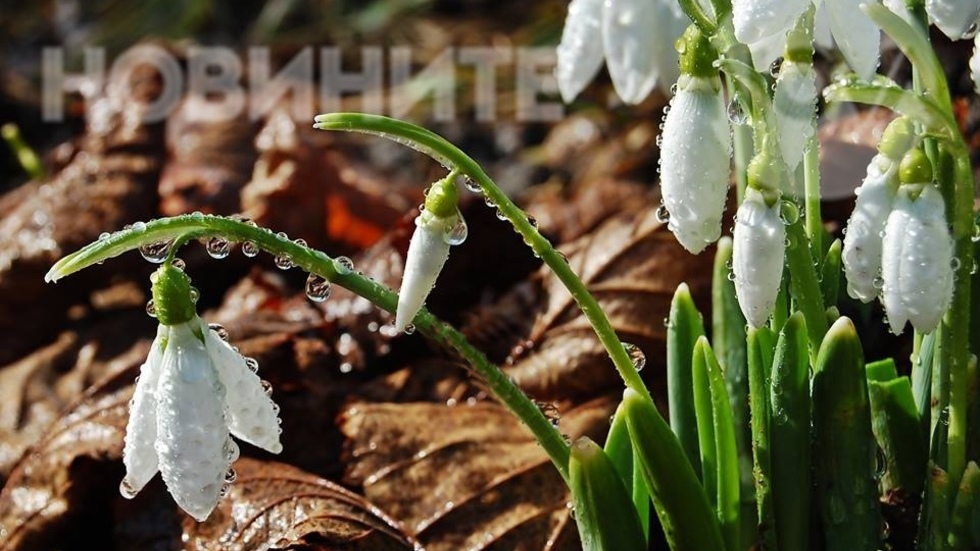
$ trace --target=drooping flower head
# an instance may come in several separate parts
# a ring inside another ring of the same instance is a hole
[[[632,104],[641,102],[658,83],[665,90],[677,79],[678,73],[673,43],[683,32],[689,21],[675,0],[571,0],[557,55],[556,77],[563,100],[570,103],[595,76],[605,59],[615,90],[624,102]]]
[[[815,107],[817,98],[816,75],[812,63],[812,40],[806,24],[799,24],[788,35],[784,60],[776,79],[773,100],[773,108],[779,134],[779,145],[781,154],[790,172],[794,172],[802,160],[808,142],[816,131],[815,118]],[[800,18],[801,23],[805,23],[804,18]]]
[[[733,238],[733,253],[732,264],[736,294],[742,312],[749,324],[757,328],[763,326],[773,313],[782,277],[785,252],[786,231],[780,212],[779,188],[783,172],[772,156],[762,151],[750,163],[748,169],[748,183],[743,202],[738,209]]]
[[[716,57],[716,52],[702,33],[693,24],[678,42],[678,49],[681,53],[681,74],[676,92],[664,121],[660,155],[661,193],[669,216],[668,227],[685,249],[696,254],[719,238],[728,188],[731,147],[731,133],[718,74],[712,63]]]
[[[932,168],[926,155],[916,147],[908,152],[902,162],[900,170],[901,185],[892,211],[888,217],[884,233],[882,257],[882,299],[892,332],[898,334],[902,332],[907,320],[921,333],[929,333],[935,330],[952,299],[953,287],[953,241],[948,229],[944,202],[941,194],[932,181]]]
[[[903,157],[915,143],[916,139],[912,122],[903,116],[891,122],[883,134],[878,146],[879,152],[870,162],[862,185],[855,190],[857,197],[854,210],[847,224],[843,242],[842,258],[847,284],[847,292],[851,297],[868,303],[878,295],[881,287],[882,239],[886,221],[892,209],[899,182],[899,167]]]
[[[235,477],[231,465],[238,456],[239,450],[231,435],[273,453],[280,453],[278,409],[269,396],[266,385],[250,368],[251,364],[196,315],[189,278],[179,269],[167,263],[153,274],[153,306],[160,325],[146,362],[142,367],[130,409],[123,453],[126,474],[120,486],[121,493],[128,498],[134,497],[158,471],[179,506],[198,521],[204,521],[214,509],[226,486]]]
[[[404,331],[423,305],[449,255],[449,246],[461,244],[467,237],[467,227],[458,209],[458,193],[455,182],[455,172],[433,184],[427,192],[423,210],[415,220],[416,227],[409,245],[396,313],[395,331]]]

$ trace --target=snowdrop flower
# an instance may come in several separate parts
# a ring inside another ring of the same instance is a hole
[[[749,170],[750,185],[746,190],[743,202],[738,210],[733,239],[733,255],[732,264],[736,294],[742,312],[749,324],[757,328],[763,326],[773,312],[782,277],[786,236],[784,223],[780,215],[780,202],[778,197],[767,200],[766,195],[773,195],[766,190],[766,194],[751,183],[760,172],[772,172],[771,166],[764,162],[768,155],[760,154],[750,163]]]
[[[749,47],[757,70],[767,71],[772,62],[784,52],[788,33],[810,5],[810,0],[733,0],[733,21],[736,38]],[[832,35],[848,64],[861,78],[868,79],[873,75],[877,66],[880,37],[880,31],[871,19],[859,8],[866,0],[824,0],[815,2],[818,10],[825,10]]]
[[[930,20],[948,37],[954,41],[973,37],[976,33],[977,23],[980,18],[980,0],[925,0],[925,8]]]
[[[867,168],[867,174],[861,186],[855,190],[857,197],[854,209],[847,225],[843,243],[842,259],[847,283],[847,292],[851,297],[868,303],[879,294],[881,283],[882,241],[881,237],[895,198],[899,182],[899,169],[902,158],[915,143],[914,126],[907,118],[901,117],[891,122],[883,134],[878,146],[879,154],[874,157]]]
[[[396,312],[395,331],[404,331],[423,305],[449,255],[449,246],[461,244],[467,237],[467,227],[458,210],[458,194],[455,182],[455,172],[446,178],[435,183],[429,188],[421,214],[415,220],[416,227],[410,241]]]
[[[673,44],[689,23],[676,0],[572,0],[558,48],[556,75],[564,102],[571,102],[595,76],[605,59],[617,94],[626,102],[633,104],[641,102],[659,82],[664,90],[677,79],[678,71]]]
[[[672,100],[664,122],[660,154],[661,190],[664,204],[669,214],[668,227],[686,250],[696,254],[718,239],[727,195],[731,146],[731,135],[719,77],[713,66],[714,50],[696,27],[692,25],[681,40],[683,54],[681,59],[682,71],[675,96]]]
[[[197,316],[191,297],[190,279],[180,270],[167,263],[152,275],[154,306],[161,324],[141,373],[130,408],[123,453],[126,474],[120,486],[122,496],[133,498],[158,471],[178,505],[199,522],[207,519],[221,497],[223,486],[233,480],[234,472],[229,466],[238,456],[238,447],[230,435],[273,453],[280,453],[278,409],[266,392],[264,385],[242,356]]]
[[[773,102],[774,112],[778,128],[780,150],[790,172],[794,172],[802,160],[807,143],[815,131],[815,108],[817,96],[816,83],[816,75],[812,65],[810,51],[803,55],[801,59],[797,58],[794,52],[787,52],[786,60],[782,64],[776,81]]]
[[[929,333],[935,330],[952,299],[953,285],[953,240],[948,231],[943,198],[937,187],[927,182],[931,181],[931,166],[928,170],[930,178],[913,178],[918,184],[906,185],[906,163],[903,159],[902,176],[903,184],[899,190],[894,209],[889,216],[885,228],[882,258],[882,276],[883,280],[882,299],[892,333],[901,334],[907,320],[920,332]],[[915,153],[925,160],[925,154],[914,148]]]

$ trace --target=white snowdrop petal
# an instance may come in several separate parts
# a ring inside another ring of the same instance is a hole
[[[909,320],[916,329],[923,333],[930,333],[937,327],[952,298],[953,286],[953,275],[951,265],[953,254],[953,241],[947,229],[944,202],[938,189],[931,185],[926,187],[916,200],[911,201],[902,194],[898,208],[909,210],[907,222],[903,232],[904,244],[900,260],[898,286]]]
[[[900,275],[902,267],[902,259],[906,242],[905,235],[905,229],[908,225],[909,218],[908,197],[901,192],[896,200],[894,208],[887,218],[883,240],[881,261],[882,265],[881,275],[883,283],[881,298],[891,330],[895,334],[901,334],[908,319],[908,315],[902,295],[900,283]]]
[[[829,20],[834,39],[850,67],[863,79],[870,79],[877,69],[879,55],[880,31],[876,24],[860,9],[860,5],[868,0],[825,0],[824,3],[828,12]]]
[[[735,278],[734,284],[739,305],[748,323],[753,327],[762,327],[773,312],[783,272],[785,228],[779,213],[779,202],[770,207],[766,205],[761,193],[749,187],[746,192],[744,201],[738,210],[733,239],[733,254],[732,265]]]
[[[980,0],[925,0],[926,11],[931,21],[948,37],[953,40],[968,38],[970,33],[975,31],[974,27],[980,15]]]
[[[977,94],[980,94],[980,34],[977,34],[974,38],[974,43],[973,52],[969,60],[969,64],[972,80],[974,84],[974,89]]]
[[[124,441],[123,458],[126,474],[121,485],[121,492],[124,497],[133,498],[158,471],[158,463],[155,445],[157,434],[156,394],[160,376],[165,342],[168,338],[169,330],[167,326],[159,325],[156,337],[151,345],[149,356],[141,368],[134,395],[131,403]]]
[[[424,214],[416,220],[416,227],[411,239],[406,259],[405,269],[399,294],[396,312],[395,330],[402,331],[410,323],[424,303],[449,255],[450,246],[444,238],[445,231],[439,221],[430,221]]]
[[[786,34],[805,10],[809,0],[734,0],[733,5],[733,21],[736,38],[750,47],[756,70],[767,71],[770,64],[778,57],[782,55],[785,48]]]
[[[876,279],[880,277],[882,262],[882,234],[894,201],[898,164],[889,160],[882,155],[877,155],[869,165],[867,175],[862,184],[856,191],[857,197],[854,209],[846,227],[843,243],[842,257],[847,283],[847,292],[851,297],[867,303],[874,299],[879,293],[880,284],[876,287]],[[883,172],[880,167],[881,163],[887,163],[889,168]]]
[[[676,82],[680,74],[678,53],[675,48],[675,44],[690,24],[690,19],[686,16],[678,3],[672,0],[656,0],[655,4],[657,11],[657,27],[650,31],[656,33],[660,38],[654,42],[654,51],[650,54],[655,58],[654,62],[658,72],[657,85],[662,91],[668,92],[672,84]]]
[[[816,75],[811,67],[801,64],[787,61],[783,65],[777,79],[773,102],[774,110],[779,130],[779,144],[783,159],[792,173],[802,160],[807,142],[815,131],[814,108],[817,98]]]
[[[557,56],[556,77],[563,100],[567,103],[572,101],[587,85],[601,68],[603,60],[603,51],[602,42],[599,38],[604,0],[573,0],[569,5],[560,43],[557,48]]]
[[[729,157],[731,149],[731,140],[726,109],[720,92],[713,91],[708,80],[686,77],[690,81],[681,84],[665,118],[661,148],[661,190],[664,203],[670,216],[668,226],[685,249],[696,254],[719,238],[729,179]]]
[[[224,412],[224,391],[204,344],[194,330],[200,330],[200,320],[196,316],[190,322],[172,326],[169,342],[163,357],[159,384],[157,422],[157,449],[161,476],[179,506],[198,521],[206,520],[217,503],[230,462],[224,450],[229,435]]]
[[[827,9],[822,2],[816,3],[817,7],[814,19],[814,27],[813,31],[814,43],[817,47],[827,50],[834,49],[835,45],[830,27],[829,18],[827,14]],[[903,2],[905,0],[898,0]]]
[[[635,104],[645,99],[657,82],[658,76],[657,57],[650,53],[657,51],[658,42],[665,38],[650,30],[658,26],[658,12],[654,0],[606,0],[602,21],[602,40],[607,66],[615,89],[620,98],[626,103]]]
[[[227,406],[228,426],[232,435],[244,441],[273,453],[280,453],[282,449],[276,405],[263,389],[260,377],[249,369],[243,356],[202,323],[206,338],[206,346],[218,374],[219,379],[226,389],[225,399]]]

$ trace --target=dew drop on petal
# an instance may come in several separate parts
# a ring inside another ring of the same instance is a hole
[[[146,306],[146,312],[148,316],[155,318],[156,316],[156,310],[154,302],[151,298],[147,303]]]
[[[637,371],[641,371],[646,366],[646,357],[642,350],[635,344],[623,342],[622,345],[629,356],[634,367]]]
[[[242,252],[246,257],[253,258],[258,255],[259,251],[259,247],[255,243],[250,241],[247,241],[242,244]]]
[[[882,289],[884,286],[884,278],[880,276],[878,276],[873,279],[872,284],[875,289]]]
[[[657,209],[655,214],[657,221],[663,224],[667,224],[670,219],[670,214],[665,204],[661,204]]]
[[[156,264],[162,263],[166,258],[169,253],[172,244],[172,240],[168,240],[164,241],[160,241],[142,244],[139,248],[139,251],[143,258],[149,262]]]
[[[138,491],[134,489],[128,480],[124,478],[120,483],[119,489],[120,493],[124,498],[129,499],[133,499],[137,495]]]
[[[329,298],[331,291],[331,284],[327,279],[317,274],[311,273],[308,277],[305,286],[306,297],[313,302],[322,302]]]
[[[229,338],[228,332],[226,328],[220,324],[212,323],[208,325],[210,330],[215,332],[218,337],[222,340],[227,342]]]
[[[447,232],[443,236],[445,242],[452,246],[456,246],[462,244],[466,239],[468,235],[468,227],[465,221],[461,217],[454,226]]]
[[[271,395],[273,391],[272,385],[269,381],[262,379],[260,383],[264,392],[266,396],[271,396]]]
[[[229,495],[230,491],[230,485],[226,484],[221,487],[221,488],[218,495],[219,499],[223,499],[227,497]]]
[[[345,275],[354,272],[354,264],[352,260],[348,257],[344,256],[340,256],[335,259],[335,266],[338,272]]]
[[[222,237],[216,236],[209,239],[206,244],[206,250],[209,256],[215,259],[225,259],[230,253],[233,245],[226,239]]]
[[[255,358],[251,357],[245,357],[244,359],[246,367],[253,373],[257,373],[259,369],[259,363]]]
[[[953,257],[950,262],[950,269],[955,272],[958,271],[961,266],[961,262],[959,258],[957,257]]]
[[[224,476],[224,481],[226,484],[230,484],[234,483],[237,479],[237,473],[235,469],[231,467],[229,467]]]

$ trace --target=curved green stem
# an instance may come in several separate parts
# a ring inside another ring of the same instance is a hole
[[[555,274],[572,296],[593,328],[626,385],[648,400],[653,400],[623,345],[605,314],[584,283],[570,267],[565,259],[528,219],[527,215],[508,198],[475,161],[455,146],[437,134],[412,124],[382,116],[354,113],[321,114],[315,118],[315,129],[353,131],[383,136],[427,154],[451,170],[457,169],[478,186],[486,197],[513,226],[532,250]]]
[[[380,308],[393,313],[397,305],[397,294],[382,284],[341,266],[333,259],[325,254],[245,222],[218,216],[192,214],[152,221],[113,234],[91,244],[57,262],[45,277],[46,281],[54,281],[89,266],[138,248],[144,244],[218,236],[233,241],[242,242],[249,241],[273,255],[288,256],[297,267],[325,278],[367,299]],[[441,321],[423,308],[414,320],[416,327],[425,335],[442,345],[459,353],[471,367],[471,371],[481,379],[499,400],[524,422],[567,482],[568,476],[569,448],[559,432],[531,400],[498,368],[489,362],[483,354],[468,343],[464,336],[452,327]]]

